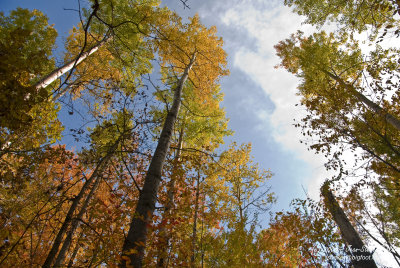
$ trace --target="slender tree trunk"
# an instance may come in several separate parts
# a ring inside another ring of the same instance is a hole
[[[400,121],[398,118],[391,114],[387,112],[385,112],[383,108],[369,99],[364,95],[358,91],[357,90],[354,86],[347,83],[342,79],[338,76],[326,70],[325,69],[314,62],[308,62],[311,64],[315,66],[321,71],[344,87],[351,92],[351,94],[355,97],[361,102],[368,106],[374,112],[379,115],[384,116],[385,120],[394,127],[398,130],[400,130]],[[300,59],[305,60],[303,57],[299,56]]]
[[[191,267],[195,267],[195,257],[196,251],[197,231],[197,222],[199,205],[200,185],[200,175],[198,172],[197,181],[196,179],[197,184],[195,198],[194,220],[193,222],[192,241],[192,248],[191,263]]]
[[[184,124],[183,124],[179,133],[178,144],[178,148],[175,156],[172,174],[171,179],[168,186],[168,201],[165,208],[163,215],[162,222],[166,222],[170,218],[172,210],[174,203],[175,185],[178,167],[180,160],[181,151],[183,143],[183,138]],[[168,255],[168,247],[170,238],[170,234],[168,234],[166,229],[164,224],[160,229],[160,249],[158,254],[158,258],[157,267],[165,267],[165,259]]]
[[[131,222],[129,231],[123,246],[121,267],[126,267],[128,263],[136,268],[141,268],[147,237],[148,224],[151,224],[153,214],[157,197],[158,190],[161,180],[162,170],[170,143],[173,129],[179,110],[181,103],[181,99],[182,89],[195,60],[195,55],[194,53],[191,59],[178,83],[177,87],[175,89],[173,104],[167,115],[158,143],[147,172],[143,188],[140,194],[137,206]]]
[[[80,201],[83,197],[87,189],[92,183],[94,179],[98,174],[98,169],[103,162],[103,158],[90,177],[84,184],[81,189],[78,195],[73,199],[73,203],[72,203],[61,227],[57,234],[57,235],[54,241],[51,249],[42,267],[45,268],[49,268],[51,265],[54,259],[55,258],[64,235],[72,219],[74,213]]]
[[[80,246],[80,244],[79,243],[84,234],[84,231],[82,230],[77,241],[72,253],[69,261],[67,267],[69,268],[73,267],[74,261],[79,250]],[[92,217],[90,216],[89,220],[87,221],[91,222]]]
[[[201,235],[200,239],[201,253],[201,267],[203,268],[204,266],[204,259],[205,251],[203,242],[204,234],[204,202],[202,203],[202,207],[201,214],[202,212],[201,223]],[[206,200],[205,195],[203,192],[203,200]]]
[[[88,57],[95,52],[105,43],[106,43],[109,38],[110,37],[106,37],[91,48],[87,51],[83,53],[69,62],[58,68],[43,78],[38,82],[37,82],[35,86],[37,90],[41,89],[46,87],[66,73],[76,66]],[[62,95],[63,94],[59,93],[53,98],[56,99]]]
[[[340,258],[338,258],[335,252],[331,248],[329,244],[324,240],[323,239],[323,243],[325,247],[326,247],[329,252],[330,255],[332,255],[342,268],[346,268],[346,267],[343,263]],[[332,259],[330,258],[328,258],[329,262],[331,263]],[[332,267],[333,267],[335,266],[331,264]]]
[[[86,211],[91,199],[92,198],[100,183],[102,179],[101,175],[97,177],[92,188],[86,198],[76,218],[73,219],[71,225],[70,229],[67,236],[64,241],[63,245],[59,253],[55,262],[54,267],[61,267],[61,266],[64,261],[66,253],[69,248],[72,241],[72,238],[79,224],[82,219],[84,214]]]
[[[356,268],[378,268],[371,254],[365,246],[358,233],[351,224],[350,222],[329,188],[329,183],[325,182],[321,189],[325,204],[339,228],[343,239],[347,243],[350,248],[350,257],[353,264]]]
[[[98,253],[98,251],[95,251],[95,252],[92,257],[88,266],[88,268],[90,268],[94,265],[93,264],[97,257]]]
[[[339,77],[327,71],[322,69],[323,72],[330,77],[336,81],[341,85],[351,92],[353,96],[355,96],[358,100],[366,105],[373,111],[377,114],[380,115],[384,116],[385,120],[395,128],[400,131],[400,120],[391,114],[387,112],[385,112],[383,108],[369,99],[364,95],[358,91],[357,90],[354,86],[349,84],[344,81]]]
[[[99,175],[108,161],[110,159],[116,148],[118,143],[114,144],[112,150],[109,151],[106,156],[102,158],[96,167],[89,179],[85,182],[77,196],[73,199],[73,203],[72,203],[61,227],[57,234],[57,235],[54,241],[51,249],[47,256],[47,257],[42,267],[45,268],[50,268],[55,258],[62,241],[63,237],[66,232],[69,225],[72,219],[74,213],[76,209],[84,195],[86,191],[90,186],[93,182]]]

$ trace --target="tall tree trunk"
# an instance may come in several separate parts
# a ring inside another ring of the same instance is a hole
[[[324,73],[336,81],[342,86],[349,90],[353,96],[357,98],[358,100],[366,105],[373,111],[378,115],[384,116],[385,120],[395,128],[400,131],[400,120],[391,114],[387,112],[381,107],[380,106],[369,99],[364,95],[358,91],[357,90],[354,86],[349,84],[344,81],[340,77],[333,74],[323,69],[321,69]]]
[[[197,180],[196,181],[197,185],[196,189],[195,200],[194,219],[193,223],[192,240],[192,248],[191,263],[191,267],[195,267],[195,257],[196,251],[197,231],[197,222],[199,205],[200,185],[200,173],[198,172]]]
[[[84,234],[84,230],[82,230],[78,238],[75,246],[73,250],[69,261],[67,267],[69,268],[73,267],[74,261],[79,250],[80,246],[80,241],[82,238]],[[90,216],[88,220],[88,222],[91,222],[92,216]]]
[[[161,222],[165,222],[170,219],[172,210],[174,203],[175,185],[178,167],[180,160],[181,151],[183,144],[184,122],[179,133],[178,143],[178,147],[176,153],[174,161],[172,175],[168,187],[168,194],[167,196],[168,200],[164,210],[163,217]],[[166,231],[165,224],[160,229],[160,249],[158,255],[157,267],[165,267],[165,259],[168,255],[168,247],[171,235]]]
[[[398,118],[391,114],[387,112],[381,107],[380,106],[369,99],[364,95],[357,90],[354,86],[349,84],[342,79],[338,76],[326,70],[325,69],[314,62],[309,62],[309,64],[311,64],[318,68],[319,70],[331,78],[336,81],[342,86],[348,90],[349,90],[352,95],[358,99],[358,100],[366,105],[373,111],[378,115],[384,116],[385,120],[395,128],[400,131],[400,121]],[[305,60],[305,58],[300,56],[298,56],[300,59]]]
[[[123,246],[121,267],[127,267],[127,261],[136,268],[141,268],[147,237],[148,224],[151,224],[153,214],[157,197],[158,190],[161,180],[162,170],[168,150],[170,145],[173,128],[178,115],[181,102],[182,89],[195,60],[195,55],[194,53],[189,63],[186,67],[175,89],[173,104],[164,123],[158,143],[147,172],[143,188],[141,191],[136,209],[132,219],[128,233]]]
[[[70,259],[68,263],[67,268],[69,268],[73,267],[74,263],[74,261],[78,252],[80,247],[79,242],[79,238],[72,252]],[[80,238],[83,236],[81,234]]]
[[[53,71],[49,74],[36,83],[35,88],[38,90],[46,87],[66,73],[76,66],[88,57],[99,49],[110,37],[105,37],[104,39],[99,42],[87,51],[83,53],[67,63]],[[62,93],[59,93],[53,98],[56,99],[62,95]]]
[[[201,211],[202,214],[201,219],[201,230],[200,239],[201,257],[201,267],[203,268],[204,266],[204,262],[205,250],[203,242],[204,234],[204,210],[205,202],[202,202],[202,206]],[[205,200],[206,199],[205,194],[204,192],[203,194],[203,200]]]
[[[324,198],[324,202],[325,204],[339,228],[343,239],[350,248],[350,257],[353,264],[356,268],[378,268],[371,254],[365,246],[358,233],[351,224],[344,212],[335,198],[333,194],[329,188],[329,183],[327,180],[322,187],[321,192]]]
[[[51,249],[47,256],[42,268],[50,268],[55,258],[63,238],[72,219],[74,213],[76,209],[84,195],[86,191],[97,177],[101,174],[106,164],[109,160],[113,154],[117,146],[119,141],[115,144],[114,144],[111,150],[107,152],[106,156],[101,159],[97,165],[95,169],[89,179],[85,182],[77,196],[73,199],[73,203],[72,203],[61,227],[57,234],[57,235],[54,241]]]
[[[84,214],[86,211],[91,199],[92,198],[100,183],[102,179],[102,176],[97,176],[97,177],[92,188],[86,198],[77,216],[77,217],[72,220],[71,226],[66,238],[65,239],[62,247],[59,253],[55,262],[54,267],[61,267],[61,266],[64,261],[66,253],[69,248],[72,241],[73,236],[79,224],[82,219]]]

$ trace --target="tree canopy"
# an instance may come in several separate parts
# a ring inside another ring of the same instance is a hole
[[[215,27],[205,27],[198,14],[186,20],[154,0],[90,0],[86,9],[80,9],[81,23],[73,27],[65,40],[65,51],[57,66],[54,42],[58,34],[41,11],[18,8],[7,15],[0,13],[0,234],[0,267],[322,267],[377,267],[373,246],[380,246],[400,265],[399,193],[400,165],[400,99],[399,48],[381,45],[389,35],[395,39],[399,34],[398,18],[400,14],[398,1],[358,1],[286,0],[286,4],[305,17],[307,22],[319,26],[333,22],[337,28],[331,34],[320,29],[308,36],[299,31],[274,46],[282,67],[299,78],[298,93],[307,114],[296,125],[310,140],[304,141],[310,149],[326,156],[325,168],[336,173],[321,186],[321,198],[318,202],[310,198],[293,200],[289,210],[271,212],[277,197],[270,186],[274,170],[261,167],[252,157],[252,143],[224,142],[236,139],[223,105],[224,97],[221,79],[230,75],[223,41]],[[355,36],[367,32],[371,50],[366,53]],[[66,136],[72,138],[72,144],[64,144]]]

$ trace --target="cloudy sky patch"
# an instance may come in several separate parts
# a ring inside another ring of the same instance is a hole
[[[269,6],[244,2],[240,2],[226,10],[221,19],[222,23],[229,27],[245,29],[247,34],[255,43],[252,47],[243,46],[233,53],[233,65],[252,79],[270,99],[273,105],[273,109],[270,113],[267,108],[261,109],[253,109],[253,114],[259,119],[256,128],[263,130],[265,136],[270,136],[285,149],[293,153],[309,166],[308,178],[303,178],[302,182],[306,182],[307,189],[313,198],[318,198],[320,184],[328,175],[323,166],[324,160],[322,156],[316,155],[299,142],[303,137],[298,129],[293,126],[293,119],[301,119],[305,113],[303,106],[294,106],[299,103],[300,98],[296,94],[296,90],[299,80],[293,75],[282,69],[273,68],[279,64],[279,59],[275,54],[275,50],[273,46],[283,39],[288,38],[291,33],[301,30],[310,34],[314,29],[308,25],[301,25],[302,18],[292,13],[289,8],[279,5],[274,2]],[[293,180],[299,179],[294,176]],[[253,100],[248,102],[257,102]]]

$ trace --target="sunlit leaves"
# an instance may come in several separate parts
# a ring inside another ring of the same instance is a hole
[[[267,211],[274,198],[267,187],[261,187],[272,176],[271,172],[260,169],[251,158],[251,146],[234,144],[221,154],[217,150],[224,141],[224,137],[232,134],[221,103],[223,96],[219,83],[221,77],[228,74],[226,56],[215,27],[208,28],[201,24],[199,16],[194,16],[185,23],[174,13],[165,8],[158,8],[158,1],[100,1],[93,1],[92,9],[84,11],[84,22],[72,30],[67,39],[65,61],[69,61],[106,39],[97,51],[76,66],[68,80],[57,88],[50,87],[36,92],[30,86],[55,67],[50,58],[52,30],[43,18],[34,29],[48,29],[36,35],[28,22],[30,34],[23,32],[14,36],[16,44],[30,41],[30,49],[47,49],[38,58],[25,52],[18,56],[37,58],[38,66],[26,60],[9,58],[6,63],[21,61],[18,78],[10,67],[7,74],[27,90],[18,97],[29,104],[21,114],[20,121],[29,122],[29,127],[18,129],[19,125],[4,121],[1,144],[1,199],[2,205],[1,260],[9,266],[41,266],[49,251],[50,244],[59,230],[68,210],[85,183],[92,180],[98,182],[98,188],[88,186],[70,221],[79,222],[76,228],[69,227],[72,239],[63,265],[86,266],[112,266],[120,261],[120,252],[134,208],[141,193],[151,150],[179,79],[191,60],[195,63],[189,71],[189,78],[184,85],[181,109],[173,131],[170,151],[162,176],[161,192],[157,200],[156,211],[147,225],[152,241],[147,249],[146,262],[150,265],[156,262],[155,258],[163,249],[162,239],[169,238],[167,243],[170,265],[181,266],[220,263],[236,265],[261,264],[255,241],[258,214]],[[87,120],[75,133],[83,134],[86,127],[89,132],[85,144],[77,143],[77,153],[68,152],[62,147],[42,147],[59,139],[62,128],[56,114],[68,96],[69,105],[87,105],[92,121]],[[152,79],[158,75],[142,76],[160,70],[163,87],[157,83],[154,103],[163,103],[152,110],[152,120],[146,117]],[[83,201],[92,189],[97,190],[81,215],[77,211],[84,208]],[[7,27],[11,28],[20,22],[12,21]],[[29,19],[29,12],[17,11]],[[57,106],[51,101],[52,97],[58,102]],[[138,99],[145,100],[136,107]],[[38,12],[34,11],[35,16],[42,18]],[[146,129],[142,126],[152,121]],[[178,157],[177,147],[182,147]],[[173,205],[168,204],[172,195]],[[7,53],[14,50],[9,46]]]
[[[1,92],[0,97],[0,126],[12,129],[18,129],[23,125],[30,124],[34,117],[31,110],[34,106],[46,100],[49,94],[48,90],[44,89],[38,90],[33,86],[34,82],[54,68],[54,60],[50,58],[57,34],[53,27],[48,25],[46,17],[38,10],[30,11],[20,8],[14,11],[13,10],[7,18],[2,12],[0,15],[0,60],[2,63],[0,69],[1,80],[0,83]]]
[[[311,146],[318,151],[330,153],[330,145],[343,142],[343,137],[350,136],[357,137],[354,141],[358,147],[359,143],[369,147],[370,143],[366,140],[371,140],[377,134],[376,139],[384,143],[383,133],[390,133],[394,130],[387,126],[387,121],[379,114],[370,110],[370,106],[366,106],[361,102],[357,91],[375,96],[374,101],[384,103],[383,111],[389,111],[394,114],[398,114],[398,102],[393,100],[391,104],[386,95],[394,94],[395,88],[389,88],[382,90],[381,81],[388,73],[392,73],[397,65],[393,59],[396,57],[393,50],[384,50],[379,47],[367,57],[363,56],[356,43],[343,36],[328,35],[323,32],[304,38],[301,33],[279,43],[276,47],[278,54],[282,59],[281,65],[299,76],[302,80],[299,90],[302,97],[302,103],[306,106],[310,113],[302,120],[310,129],[304,131],[308,134],[312,133],[311,129],[321,137],[319,143]],[[364,130],[360,131],[361,125]],[[396,72],[392,75],[396,77]]]
[[[389,29],[394,27],[398,27],[398,21],[395,16],[398,11],[399,5],[394,1],[387,0],[381,1],[376,1],[372,0],[362,1],[353,0],[349,1],[336,0],[332,1],[320,0],[285,0],[285,4],[294,7],[294,11],[300,15],[306,16],[306,22],[314,25],[321,26],[329,22],[338,23],[341,29],[345,31],[355,31],[360,32],[370,30],[372,30],[371,38],[376,36],[377,32],[382,28]]]
[[[208,93],[216,88],[216,83],[220,77],[229,73],[226,69],[226,54],[222,47],[223,42],[221,38],[216,37],[216,27],[207,28],[200,23],[198,15],[194,16],[187,24],[183,24],[180,18],[175,14],[171,13],[164,22],[160,21],[157,30],[158,34],[154,44],[158,53],[162,59],[161,68],[170,68],[169,74],[175,75],[179,77],[183,72],[193,55],[196,55],[195,63],[189,74],[189,79],[196,88],[195,94],[202,100],[206,98]]]
[[[20,167],[14,171],[13,178],[1,181],[1,224],[0,241],[3,253],[0,260],[3,266],[29,266],[29,264],[41,264],[47,253],[49,244],[44,242],[52,239],[54,233],[63,217],[63,210],[67,209],[69,205],[67,201],[75,195],[79,189],[83,170],[80,162],[73,153],[66,151],[64,147],[53,147],[36,154],[34,163],[26,163],[24,158],[19,159],[21,163]]]

